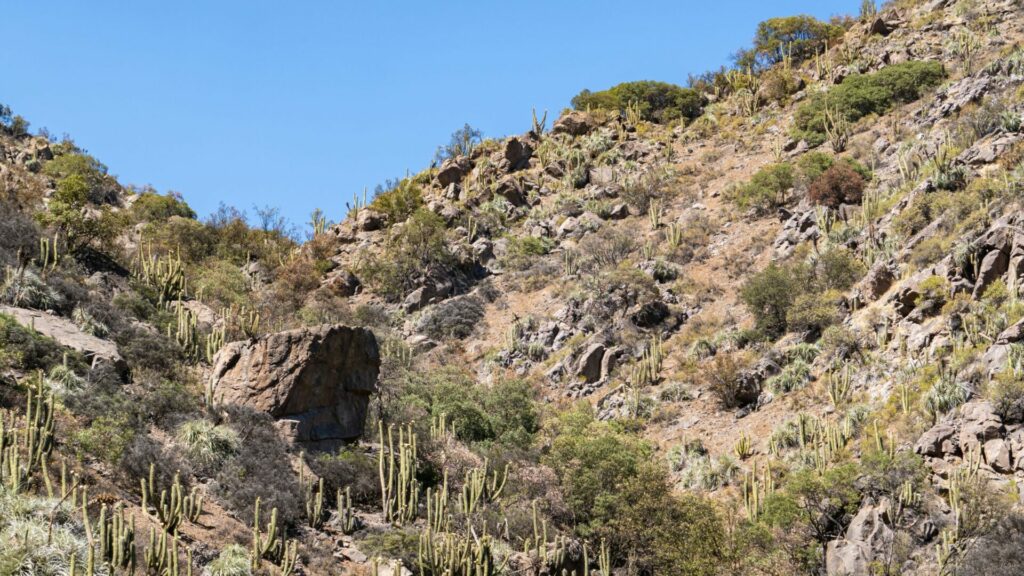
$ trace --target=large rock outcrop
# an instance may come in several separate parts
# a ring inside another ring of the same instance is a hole
[[[263,411],[294,426],[294,436],[297,441],[316,446],[329,447],[361,436],[371,393],[375,390],[380,364],[378,344],[371,330],[340,325],[326,325],[271,334],[252,340],[229,343],[217,353],[211,381],[215,398],[220,402],[244,405]]]

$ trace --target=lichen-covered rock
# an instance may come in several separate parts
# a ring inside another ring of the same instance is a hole
[[[378,345],[373,333],[367,329],[335,324],[265,335],[256,339],[229,343],[217,353],[211,378],[212,390],[217,401],[244,405],[268,413],[278,419],[297,421],[296,438],[300,442],[327,447],[361,436],[371,393],[375,390],[380,364]]]

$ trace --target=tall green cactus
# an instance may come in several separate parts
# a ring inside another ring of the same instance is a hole
[[[270,519],[264,532],[260,527],[261,498],[257,498],[254,507],[254,515],[252,531],[251,558],[253,571],[259,569],[262,558],[266,558],[276,562],[280,560],[285,551],[277,522],[278,511],[276,507],[272,509]]]
[[[310,527],[316,529],[320,529],[323,525],[325,516],[324,501],[324,479],[321,477],[316,485],[312,482],[307,483],[305,487],[305,505],[307,520]]]
[[[507,560],[501,566],[495,561],[493,540],[489,535],[467,537],[452,533],[437,534],[428,528],[420,534],[417,559],[420,575],[469,576],[494,576],[504,571]]]
[[[339,522],[341,529],[344,534],[351,534],[355,531],[356,523],[356,516],[354,512],[353,500],[351,494],[351,487],[346,487],[344,491],[339,489],[336,496],[337,502],[337,511]]]
[[[21,419],[14,418],[10,427],[0,414],[0,481],[9,491],[16,493],[27,486],[35,472],[43,469],[53,448],[54,440],[54,397],[52,392],[46,393],[44,386],[44,380],[40,372],[36,375],[35,384],[27,386],[25,414]]]
[[[148,480],[140,479],[143,512],[154,514],[160,522],[166,532],[174,534],[183,519],[192,522],[196,522],[202,513],[203,499],[195,487],[187,496],[180,481],[180,475],[176,473],[169,491],[165,489],[160,490],[159,502],[153,503],[153,498],[156,494],[155,477],[155,466],[151,463]],[[153,511],[149,510],[152,503]]]
[[[108,507],[104,504],[101,509],[98,525],[98,538],[100,546],[100,557],[112,571],[116,568],[125,570],[130,574],[134,573],[135,567],[135,524],[134,517],[126,521],[123,508],[119,505],[114,508],[108,516]],[[85,523],[88,527],[88,516],[86,507],[83,503],[83,513]]]
[[[480,467],[475,467],[466,472],[460,499],[460,506],[463,513],[467,515],[473,514],[479,507],[481,500],[485,503],[495,502],[499,499],[508,477],[509,465],[505,466],[503,473],[493,471],[488,477],[488,460],[485,459],[484,464]]]
[[[187,294],[187,283],[184,266],[179,254],[174,256],[168,255],[153,254],[151,246],[143,246],[138,252],[133,272],[136,278],[156,291],[159,305],[163,305],[171,301],[183,299]]]
[[[417,517],[420,485],[416,478],[417,458],[417,444],[416,435],[411,426],[399,427],[398,442],[396,448],[393,425],[389,426],[386,433],[382,422],[378,427],[382,445],[379,454],[379,474],[382,493],[382,506],[385,520],[396,525],[407,524]],[[388,446],[385,450],[385,440]]]

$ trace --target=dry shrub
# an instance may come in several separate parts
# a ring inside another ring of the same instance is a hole
[[[861,202],[865,183],[863,177],[844,162],[835,163],[812,182],[809,188],[809,197],[814,203],[827,206],[831,208],[836,208],[842,204],[857,204]]]

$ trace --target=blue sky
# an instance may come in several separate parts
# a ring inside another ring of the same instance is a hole
[[[613,2],[599,0],[494,2],[482,1],[438,2],[247,1],[101,2],[16,0],[4,4],[0,27],[6,48],[0,52],[0,101],[56,136],[69,134],[125,183],[180,191],[201,216],[211,213],[221,201],[252,211],[252,206],[276,205],[293,223],[304,223],[316,206],[337,220],[355,192],[428,165],[437,146],[466,121],[492,137],[528,130],[532,107],[555,116],[581,88],[602,89],[626,80],[652,79],[685,84],[688,75],[723,65],[737,48],[748,45],[758,22],[769,17],[806,13],[821,17],[858,11],[857,0],[752,0]]]

